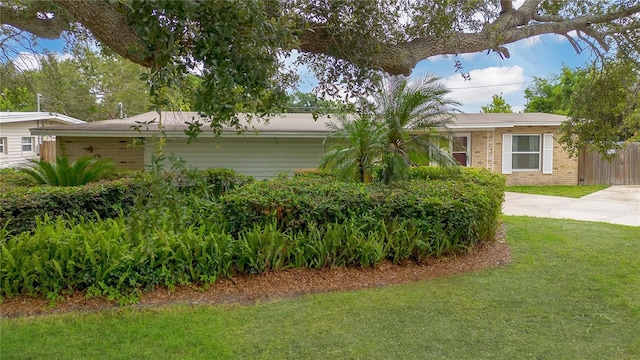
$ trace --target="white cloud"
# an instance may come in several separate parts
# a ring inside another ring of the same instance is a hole
[[[463,60],[467,61],[471,61],[477,55],[479,55],[483,53],[481,52],[476,52],[474,53],[467,53],[459,54],[458,57]]]
[[[19,52],[17,57],[12,60],[17,69],[21,71],[35,70],[39,70],[41,67],[40,59],[44,56],[42,55],[29,52]],[[56,58],[60,61],[71,59],[73,57],[71,54],[67,53],[60,54],[56,52]]]
[[[481,69],[471,70],[469,74],[472,80],[466,81],[459,74],[455,74],[445,79],[445,84],[451,91],[450,97],[462,103],[464,111],[473,111],[469,109],[477,109],[479,105],[485,105],[491,102],[493,94],[501,94],[505,95],[522,91],[524,80],[524,69],[520,66],[516,65],[508,67],[492,67]]]
[[[40,69],[40,65],[39,56],[33,53],[25,52],[20,52],[17,57],[12,60],[17,69],[21,71],[31,70],[35,70]]]

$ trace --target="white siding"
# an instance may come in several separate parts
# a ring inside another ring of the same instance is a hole
[[[258,179],[265,179],[273,177],[282,171],[291,172],[296,169],[307,168],[317,168],[321,157],[324,152],[323,145],[323,139],[307,138],[303,139],[289,138],[271,138],[253,137],[249,135],[244,137],[240,136],[236,138],[227,137],[218,139],[202,138],[188,145],[185,139],[169,140],[164,149],[165,154],[173,153],[195,167],[200,168],[225,168],[232,169],[240,173],[252,176]],[[153,144],[148,144],[145,149],[145,163],[149,164],[154,148]]]
[[[7,146],[6,153],[0,153],[0,165],[13,165],[23,163],[30,159],[37,159],[38,155],[37,151],[40,143],[40,138],[37,136],[32,136],[30,133],[29,128],[39,127],[36,121],[27,121],[29,122],[5,123],[0,125],[0,137],[7,137]],[[22,149],[22,137],[34,137],[34,142],[33,151],[23,152]]]

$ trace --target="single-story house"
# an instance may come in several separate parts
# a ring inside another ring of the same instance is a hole
[[[219,138],[205,125],[197,141],[187,144],[186,123],[201,118],[196,112],[163,112],[162,117],[163,128],[167,139],[164,152],[175,154],[197,168],[230,168],[258,179],[270,178],[280,173],[302,168],[316,168],[325,150],[323,142],[328,134],[327,125],[331,118],[323,115],[314,121],[312,114],[285,114],[271,118],[268,124],[253,122],[248,131],[240,133],[234,128],[224,127]],[[459,114],[449,127],[453,137],[452,154],[465,166],[481,167],[497,173],[505,174],[508,184],[569,184],[574,185],[578,183],[578,161],[570,157],[555,140],[560,123],[566,119],[562,116],[534,113],[515,114]],[[157,112],[150,112],[120,120],[110,120],[71,125],[31,129],[33,135],[55,135],[57,139],[57,153],[73,159],[86,155],[113,159],[118,167],[133,169],[142,169],[149,163],[154,150],[153,144],[157,131]],[[142,148],[132,146],[135,137],[147,144]]]
[[[69,125],[83,124],[84,121],[74,118],[56,113],[42,112],[0,112],[0,167],[11,166],[24,163],[30,159],[37,159],[40,154],[40,148],[44,139],[39,135],[33,135],[29,130],[33,128],[38,129],[47,126],[64,124]]]
[[[463,165],[486,168],[493,172],[505,174],[508,185],[578,185],[578,159],[570,156],[557,141],[559,126],[567,118],[559,115],[536,113],[478,113],[456,115],[456,120],[449,127],[453,134],[453,154]]]

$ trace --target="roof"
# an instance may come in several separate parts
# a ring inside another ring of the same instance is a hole
[[[559,115],[542,113],[471,113],[469,114],[456,114],[453,124],[449,125],[450,129],[455,130],[466,129],[470,130],[477,129],[512,128],[518,126],[558,126],[563,122],[567,120],[567,117]]]
[[[151,137],[158,131],[157,121],[158,117],[158,112],[149,112],[124,119],[108,120],[69,125],[50,126],[31,130],[32,134],[39,135],[76,136],[97,137]],[[311,113],[287,113],[272,117],[266,122],[255,119],[249,122],[245,116],[240,115],[240,124],[247,127],[248,131],[244,134],[265,137],[317,137],[324,138],[329,132],[326,125],[334,119],[334,115],[319,116],[316,121]],[[507,114],[476,113],[472,114],[457,114],[449,128],[453,130],[476,130],[500,128],[511,128],[517,126],[558,126],[567,118],[559,115],[536,113],[519,113]],[[201,137],[215,136],[212,131],[206,131],[208,127],[205,117],[201,117],[198,112],[162,112],[162,118],[163,129],[168,137],[185,137],[184,130],[188,129],[188,123],[199,119],[203,124]],[[223,125],[222,136],[235,135],[239,132],[236,128]],[[141,131],[135,130],[136,125]]]
[[[68,116],[50,112],[0,112],[0,124],[21,122],[34,121],[48,120],[55,121],[66,124],[81,124],[85,123],[84,121]]]
[[[32,134],[38,135],[80,136],[139,137],[151,137],[158,131],[158,112],[148,112],[123,119],[98,121],[69,126],[65,125],[31,129]],[[240,115],[240,125],[247,127],[246,135],[253,135],[265,137],[287,136],[296,137],[314,137],[323,138],[328,134],[327,125],[335,117],[331,115],[320,116],[315,121],[311,113],[288,113],[271,117],[267,122],[256,119],[248,120],[246,116]],[[207,131],[208,127],[207,118],[202,116],[197,112],[162,112],[162,126],[168,137],[185,137],[184,131],[188,129],[188,123],[198,119],[203,124],[201,137],[215,136],[212,131]],[[236,135],[239,131],[234,127],[224,125],[222,131],[222,135]],[[133,127],[138,127],[140,131],[136,131]]]

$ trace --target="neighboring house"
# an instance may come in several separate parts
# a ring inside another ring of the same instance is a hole
[[[164,149],[165,153],[173,153],[199,168],[215,167],[228,168],[261,179],[270,178],[283,171],[287,172],[302,168],[316,168],[325,149],[323,142],[328,133],[326,125],[332,119],[325,116],[314,121],[312,114],[285,114],[272,118],[268,124],[254,123],[250,130],[240,134],[233,128],[224,127],[220,137],[216,138],[206,124],[197,141],[187,144],[186,122],[200,118],[196,112],[164,112],[162,121],[167,139]],[[486,168],[493,172],[505,174],[508,185],[523,184],[577,184],[578,160],[570,158],[555,140],[559,125],[565,118],[557,115],[528,113],[516,114],[460,114],[450,127],[454,141],[452,149],[453,154],[463,165]],[[157,132],[157,123],[145,124],[159,117],[157,113],[151,112],[119,120],[109,120],[69,126],[60,126],[32,129],[34,135],[57,135],[57,152],[73,159],[86,155],[113,159],[118,167],[133,169],[142,169],[149,163],[154,150],[153,142]],[[132,147],[133,138],[142,139],[145,144],[144,149]],[[131,126],[139,126],[139,131],[134,130]]]
[[[24,163],[30,159],[38,159],[40,152],[40,147],[44,139],[38,135],[31,135],[30,128],[40,128],[47,126],[65,124],[83,124],[84,121],[67,116],[55,113],[43,112],[0,112],[0,167],[12,166]]]
[[[570,158],[568,154],[557,141],[559,125],[567,118],[559,115],[536,113],[480,113],[478,114],[458,114],[453,124],[448,127],[453,133],[453,154],[463,165],[486,168],[493,172],[505,174],[508,185],[578,185],[578,158]]]

